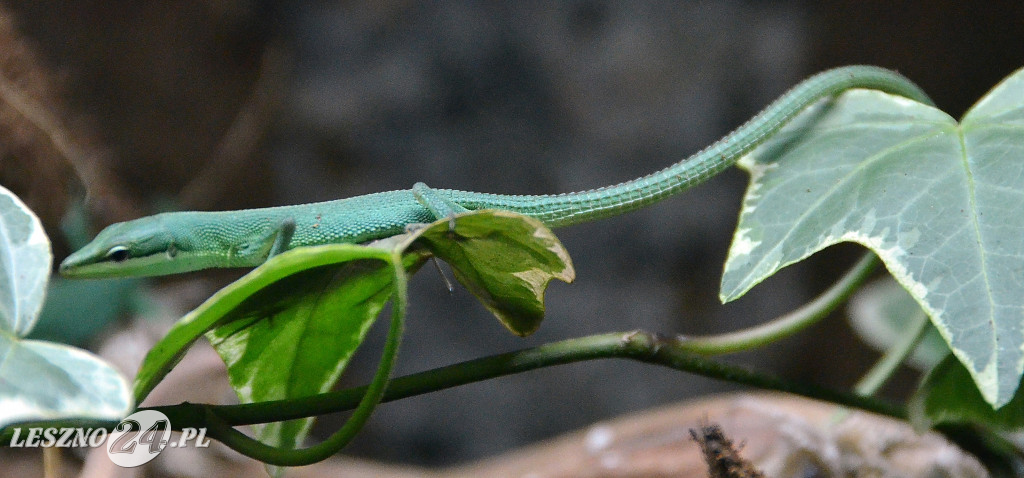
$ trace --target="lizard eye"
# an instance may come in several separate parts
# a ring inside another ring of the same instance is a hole
[[[122,262],[128,259],[130,254],[128,248],[121,246],[112,247],[107,253],[106,257],[116,262]]]

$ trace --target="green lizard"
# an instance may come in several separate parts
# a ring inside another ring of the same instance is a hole
[[[100,232],[94,240],[67,258],[59,267],[63,276],[91,278],[165,275],[214,267],[256,267],[268,258],[291,248],[332,243],[361,243],[403,233],[410,225],[429,222],[467,210],[488,209],[509,210],[537,218],[552,228],[595,220],[638,209],[678,193],[700,183],[727,168],[766,139],[806,107],[819,100],[855,88],[875,89],[930,104],[930,99],[916,85],[895,72],[872,66],[848,66],[819,73],[798,84],[746,123],[707,148],[660,171],[616,185],[579,192],[554,195],[503,195],[430,188],[418,182],[411,190],[390,191],[319,203],[236,211],[164,213],[112,225]]]

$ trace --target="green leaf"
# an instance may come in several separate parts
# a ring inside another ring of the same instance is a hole
[[[266,313],[269,319],[275,313],[284,313],[287,307],[309,308],[316,309],[317,305],[307,303],[311,296],[303,290],[285,291],[275,283],[286,280],[285,284],[308,285],[316,276],[335,287],[342,287],[343,283],[332,280],[334,271],[344,276],[343,265],[353,261],[370,262],[378,261],[385,266],[390,262],[390,252],[384,249],[346,244],[331,245],[299,248],[277,255],[235,282],[220,290],[197,308],[183,317],[148,353],[141,366],[135,382],[135,397],[140,402],[183,356],[187,348],[207,332],[236,320],[244,320],[246,324],[255,324],[254,314]],[[288,326],[280,320],[270,320],[280,326]],[[240,366],[248,366],[231,358],[230,362]],[[267,357],[266,360],[275,361],[281,357]],[[295,296],[289,299],[289,291]],[[384,280],[391,283],[388,275]],[[250,393],[243,390],[242,395]]]
[[[58,420],[66,418],[112,420],[121,419],[132,407],[127,383],[115,369],[101,359],[85,351],[58,344],[20,339],[32,330],[42,307],[52,262],[50,243],[38,219],[18,198],[5,188],[0,187],[0,429],[14,423],[30,421]]]
[[[863,287],[850,299],[848,315],[853,330],[867,343],[879,351],[886,351],[893,347],[905,334],[914,333],[909,328],[917,314],[923,313],[920,307],[907,291],[889,277],[875,281]],[[922,371],[930,370],[951,353],[949,347],[935,328],[930,326],[907,361],[912,365]]]
[[[539,327],[544,315],[544,293],[549,282],[554,278],[571,283],[575,275],[568,253],[551,231],[538,220],[508,211],[489,210],[457,215],[453,231],[448,220],[439,221],[415,234],[434,254],[451,265],[456,278],[470,291],[512,332],[521,336],[532,334]]]
[[[993,410],[980,393],[967,369],[954,357],[950,355],[929,372],[908,403],[910,418],[916,429],[925,430],[944,423],[965,423],[978,424],[1006,431],[1018,431],[1024,427],[1024,393],[1018,393],[1008,403],[998,410]]]
[[[226,323],[206,334],[228,366],[230,383],[243,403],[249,403],[309,396],[329,391],[333,387],[383,307],[393,294],[393,271],[390,263],[384,261],[378,250],[366,251],[367,247],[343,246],[353,253],[348,261],[304,270],[283,278],[260,290],[221,319]],[[254,426],[258,438],[263,442],[290,448],[298,448],[312,424],[312,418]],[[412,268],[422,259],[416,255],[406,255],[407,265]]]
[[[50,243],[38,219],[19,198],[5,188],[0,187],[0,330],[22,338],[32,329],[42,308],[52,262]]]
[[[180,320],[150,352],[144,361],[135,384],[135,393],[139,400],[146,396],[197,339],[206,334],[228,367],[229,380],[242,403],[287,399],[325,392],[333,387],[348,361],[357,349],[381,309],[393,293],[392,251],[386,249],[348,244],[296,248],[276,256],[220,291]],[[273,446],[296,448],[308,433],[312,418],[254,426],[258,440]],[[425,259],[424,253],[412,252],[402,258],[406,270],[416,270]]]
[[[956,355],[966,365],[986,400],[997,407],[1011,400],[1024,370],[1024,291],[1020,277],[1024,267],[1024,164],[1024,70],[1020,70],[996,87],[959,122],[933,107],[875,91],[853,90],[834,100],[824,100],[809,108],[740,163],[752,176],[723,276],[721,299],[733,300],[776,271],[836,242],[856,241],[875,251],[895,278],[925,310]]]

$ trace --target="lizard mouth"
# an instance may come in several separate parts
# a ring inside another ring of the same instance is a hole
[[[76,252],[66,258],[58,267],[58,271],[61,276],[68,278],[118,278],[154,275],[152,272],[148,272],[153,266],[161,263],[161,254],[157,254],[123,260],[118,262],[95,257],[95,255],[83,254]]]
[[[188,272],[203,268],[214,267],[231,267],[248,266],[247,264],[235,265],[225,265],[223,254],[186,253],[178,249],[173,256],[166,251],[157,251],[141,256],[134,256],[120,260],[112,260],[104,254],[91,254],[85,251],[78,251],[67,257],[58,267],[59,274],[65,278],[89,279],[150,277]]]

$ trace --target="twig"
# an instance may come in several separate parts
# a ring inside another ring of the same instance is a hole
[[[615,358],[635,360],[664,366],[698,375],[768,390],[781,391],[899,418],[906,418],[902,407],[871,398],[802,383],[793,383],[732,365],[717,362],[685,350],[679,341],[640,331],[596,335],[561,341],[519,351],[486,357],[393,379],[382,399],[386,402],[441,390],[461,385],[556,365],[599,359]],[[355,407],[366,393],[366,386],[302,398],[237,405],[216,405],[184,404],[153,408],[166,414],[176,430],[182,427],[203,427],[207,409],[232,426],[280,421],[345,411]]]

